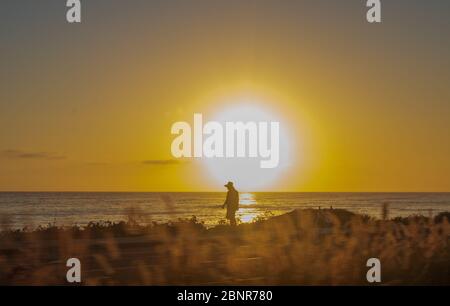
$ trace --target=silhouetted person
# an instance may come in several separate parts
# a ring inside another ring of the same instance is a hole
[[[236,226],[236,223],[235,214],[239,207],[239,195],[238,191],[234,188],[234,186],[232,182],[228,182],[225,186],[228,190],[225,202],[222,207],[223,208],[227,208],[226,218],[231,221],[230,222],[231,227],[232,226]]]
[[[389,216],[389,203],[385,202],[384,202],[382,206],[382,218],[383,220],[387,220]]]

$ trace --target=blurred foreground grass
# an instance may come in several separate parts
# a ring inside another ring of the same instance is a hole
[[[81,259],[82,269],[82,283],[86,285],[319,285],[366,284],[366,260],[373,257],[381,259],[382,283],[394,285],[403,284],[450,284],[450,213],[444,213],[432,218],[418,216],[388,220],[376,220],[343,210],[297,210],[281,216],[258,220],[251,224],[240,224],[236,229],[222,224],[208,230],[194,218],[166,224],[140,225],[131,214],[127,222],[115,223],[92,223],[85,227],[58,227],[50,225],[32,230],[13,231],[5,229],[0,233],[0,285],[41,285],[66,284],[66,260],[73,257]]]

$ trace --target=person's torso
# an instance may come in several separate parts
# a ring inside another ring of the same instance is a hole
[[[237,210],[239,206],[239,194],[237,190],[230,190],[228,193],[228,203],[227,203],[229,208],[232,209]]]

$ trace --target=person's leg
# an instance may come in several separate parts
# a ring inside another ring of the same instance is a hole
[[[233,215],[230,219],[230,225],[234,227],[235,225],[236,227],[236,219],[234,213]]]

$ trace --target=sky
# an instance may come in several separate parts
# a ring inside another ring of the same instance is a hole
[[[68,24],[65,19],[65,0],[3,0],[0,7],[0,191],[222,191],[224,182],[214,180],[202,162],[197,160],[175,161],[171,155],[171,125],[177,121],[191,121],[195,111],[212,118],[228,107],[238,107],[243,98],[278,115],[289,132],[290,153],[284,167],[263,191],[348,192],[403,192],[450,191],[450,2],[446,0],[398,0],[382,1],[382,24],[367,24],[365,1],[299,0],[163,0],[108,0],[82,1],[82,24]]]

